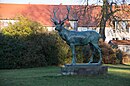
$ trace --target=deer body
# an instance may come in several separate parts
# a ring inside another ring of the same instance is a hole
[[[100,34],[95,31],[92,30],[79,32],[77,31],[71,31],[65,28],[64,26],[64,22],[67,18],[68,20],[68,16],[70,9],[71,8],[67,8],[68,13],[65,19],[58,21],[56,17],[56,15],[57,9],[55,12],[53,9],[54,17],[55,18],[51,18],[53,23],[54,23],[55,27],[55,30],[57,30],[61,38],[65,41],[66,41],[66,42],[70,47],[72,51],[72,57],[73,55],[72,60],[72,64],[75,65],[76,63],[76,57],[75,50],[75,46],[80,46],[89,44],[93,47],[94,51],[92,53],[92,57],[91,55],[90,60],[88,64],[92,64],[90,63],[93,62],[93,58],[95,51],[96,50],[97,50],[100,56],[100,58],[97,64],[101,64],[102,59],[101,50],[99,46],[98,47],[98,43],[100,36]]]
[[[96,31],[91,31],[93,30],[80,32],[76,31],[72,31],[68,30],[63,27],[62,26],[61,31],[58,31],[59,34],[64,41],[67,41],[65,42],[69,45],[74,44],[72,45],[79,46],[86,45],[92,42],[95,44],[97,44],[99,40],[100,36]]]
[[[77,31],[71,31],[65,28],[64,28],[63,24],[59,24],[61,25],[56,25],[55,31],[56,30],[57,30],[61,38],[65,41],[66,41],[66,42],[70,47],[72,51],[73,59],[72,60],[72,64],[76,64],[76,57],[75,50],[75,46],[79,46],[88,45],[88,44],[92,45],[94,49],[97,49],[100,55],[100,59],[98,63],[99,64],[101,64],[102,59],[101,52],[101,51],[98,45],[99,38],[101,37],[100,34],[95,31],[91,30],[79,32]],[[90,59],[89,64],[92,62],[93,62],[93,56],[95,51],[93,51],[93,53]]]

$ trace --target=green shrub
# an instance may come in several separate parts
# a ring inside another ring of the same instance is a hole
[[[18,19],[19,21],[14,24],[12,24],[10,23],[8,27],[6,27],[2,30],[2,34],[7,36],[18,37],[16,36],[21,37],[25,37],[30,35],[33,34],[33,31],[31,27],[32,24],[31,21],[26,18],[22,17],[19,17]]]
[[[53,32],[51,33],[47,32],[47,28],[43,26],[36,22],[29,20],[28,19],[23,17],[19,17],[18,20],[20,21],[14,24],[15,25],[10,24],[8,27],[4,28],[3,29],[0,35],[0,68],[18,68],[31,67],[35,67],[51,65],[55,65],[64,64],[67,56],[68,58],[70,55],[70,51],[68,45],[61,39],[57,33]],[[71,59],[70,57],[69,59]]]
[[[122,59],[120,54],[122,54],[122,52],[121,51],[110,46],[109,44],[102,42],[100,46],[102,50],[103,62],[103,63],[110,64],[118,64],[122,62]]]

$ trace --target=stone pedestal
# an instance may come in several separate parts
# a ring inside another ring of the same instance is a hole
[[[61,67],[61,74],[64,75],[91,75],[89,76],[94,75],[106,74],[108,71],[108,67],[107,66],[97,65],[93,64],[95,65],[91,64],[93,65],[79,64],[78,64],[72,65],[68,64],[63,67]]]

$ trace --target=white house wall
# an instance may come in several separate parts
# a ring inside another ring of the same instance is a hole
[[[119,31],[115,31],[117,32],[115,34],[113,30],[111,27],[106,27],[105,30],[106,28],[105,32],[106,36],[106,40],[104,41],[108,42],[114,38],[118,38],[116,39],[121,40],[124,38],[128,40],[130,40],[130,26],[129,28],[129,32],[125,32],[125,33],[123,32],[119,33]],[[9,23],[15,24],[14,23],[19,21],[17,20],[0,20],[0,28],[2,29],[4,27],[8,26]],[[95,27],[78,27],[78,31],[85,31],[90,30],[94,30],[98,32],[99,32],[99,28],[98,26],[95,30]],[[48,30],[48,31],[52,31],[55,30],[55,27],[50,27],[46,26]]]
[[[55,27],[47,27],[48,31],[54,31],[55,29]]]
[[[119,49],[127,53],[128,54],[130,54],[130,45],[118,45],[118,49]]]
[[[9,23],[14,24],[16,22],[18,22],[18,20],[0,20],[0,29],[1,29],[9,25]]]

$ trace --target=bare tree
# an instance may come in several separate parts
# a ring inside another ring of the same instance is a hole
[[[107,21],[111,18],[115,19],[113,15],[118,11],[120,10],[118,9],[112,10],[113,7],[116,6],[116,3],[112,2],[108,2],[108,0],[103,0],[103,4],[101,12],[102,12],[102,15],[100,23],[100,31],[99,32],[101,35],[104,42],[106,37],[105,34],[105,29]]]
[[[115,15],[117,12],[122,11],[122,10],[118,8],[117,4],[125,4],[126,0],[92,0],[94,1],[98,2],[97,3],[98,6],[98,3],[102,3],[101,8],[102,8],[101,13],[101,17],[99,25],[100,27],[99,33],[101,34],[103,40],[104,42],[106,37],[105,34],[105,28],[108,21],[110,22],[118,20],[116,19],[121,17]],[[89,2],[88,1],[90,0],[81,0],[82,2],[86,2],[88,5]]]
[[[80,5],[76,6],[71,6],[71,10],[72,8],[70,16],[72,17],[69,17],[73,19],[71,20],[78,20],[78,23],[80,25],[87,26],[87,27],[93,22],[95,23],[96,22],[96,24],[99,19],[99,15],[95,15],[98,17],[96,17],[92,15],[93,11],[97,11],[95,10],[94,9],[98,6],[95,5],[91,5],[90,7],[89,3],[89,0],[84,0],[81,2],[83,5],[78,6]],[[78,26],[77,24],[77,27],[73,29],[76,30],[77,30]],[[92,20],[96,19],[95,20],[97,21],[91,21]]]

